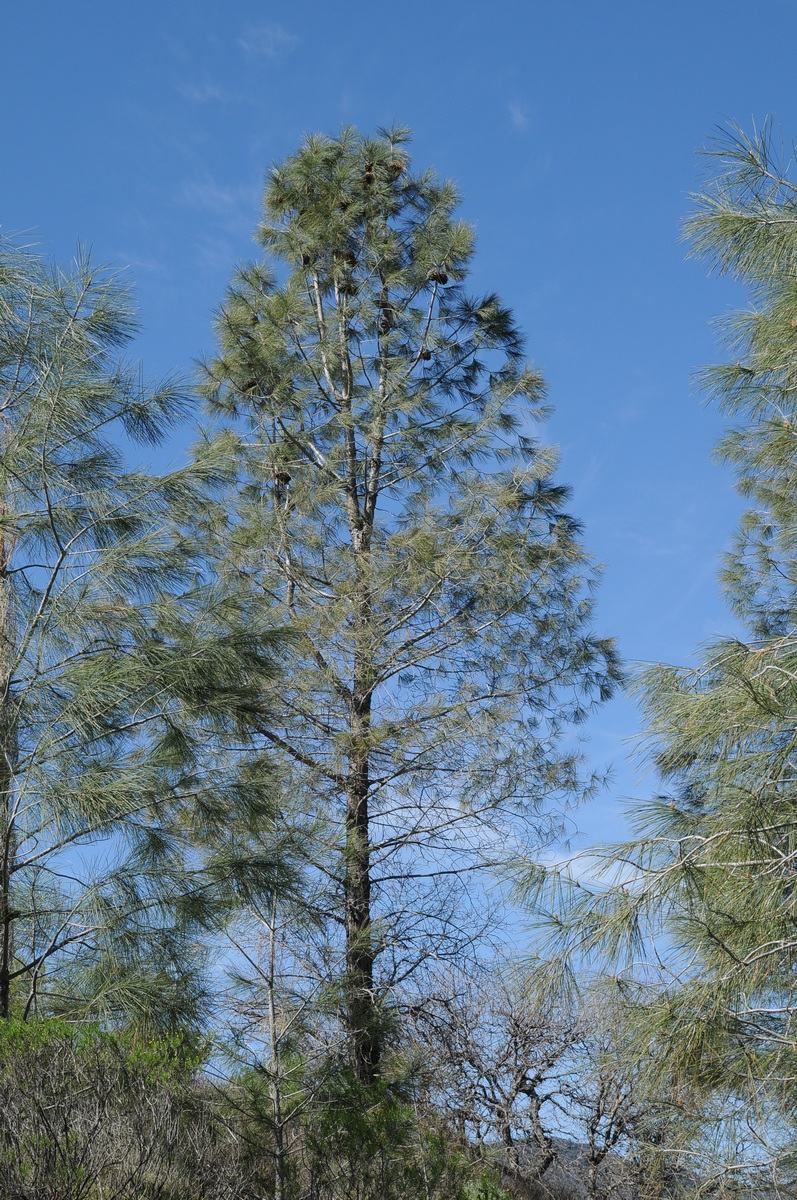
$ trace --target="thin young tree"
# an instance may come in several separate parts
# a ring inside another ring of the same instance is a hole
[[[241,714],[261,711],[272,643],[228,617],[221,601],[208,607],[181,524],[200,502],[212,465],[159,477],[126,468],[121,444],[156,443],[186,412],[187,398],[178,386],[148,387],[116,358],[136,328],[126,288],[83,258],[65,273],[6,241],[0,242],[0,1018],[90,1009],[96,1016],[181,1013],[189,1009],[197,970],[184,937],[188,920],[201,917],[237,874],[258,873],[240,826],[246,809],[265,812],[263,775],[242,781],[221,753],[224,742],[242,735]],[[205,856],[193,847],[201,834],[207,847],[213,830],[219,843],[212,874],[200,872]]]
[[[456,216],[457,190],[431,173],[412,173],[403,129],[368,137],[348,128],[337,137],[314,136],[269,175],[258,238],[266,257],[237,271],[218,321],[219,353],[208,365],[208,394],[216,411],[233,422],[223,437],[238,447],[240,474],[232,519],[214,535],[225,540],[228,586],[255,590],[268,621],[289,626],[296,636],[276,723],[259,731],[290,773],[292,794],[316,830],[312,866],[327,875],[330,924],[342,930],[345,947],[343,1015],[352,1067],[365,1085],[377,1077],[385,1040],[382,997],[428,957],[463,952],[472,931],[466,903],[478,908],[478,886],[467,873],[504,860],[508,844],[534,845],[549,827],[551,802],[578,799],[589,786],[565,730],[612,690],[619,674],[611,643],[592,634],[590,592],[596,576],[567,508],[568,491],[554,480],[556,456],[530,435],[542,412],[543,382],[524,360],[523,341],[510,312],[494,294],[472,296],[464,287],[473,250],[473,230]]]

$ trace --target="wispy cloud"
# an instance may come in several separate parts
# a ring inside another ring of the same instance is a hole
[[[220,273],[227,275],[235,256],[233,242],[222,235],[214,235],[209,233],[201,235],[196,244],[195,249],[197,262],[201,269],[215,274]]]
[[[186,207],[220,216],[234,216],[242,210],[248,210],[251,214],[256,211],[259,196],[258,189],[250,185],[233,186],[221,184],[210,178],[199,181],[190,181],[183,184],[177,195],[177,202]]]
[[[168,273],[167,269],[163,262],[152,257],[143,256],[123,250],[119,250],[113,255],[114,260],[124,264],[123,269],[133,269],[140,272],[149,272],[160,275],[164,275]]]
[[[529,124],[529,117],[524,107],[520,104],[516,102],[510,102],[508,106],[509,113],[512,124],[516,131],[521,132],[525,130]]]
[[[239,45],[250,58],[276,58],[291,49],[298,41],[297,37],[285,30],[283,26],[277,23],[259,25],[250,25],[246,27],[243,34],[238,40]]]
[[[256,221],[259,209],[260,190],[258,185],[223,183],[206,174],[204,178],[186,181],[175,194],[175,203],[180,207],[193,210],[200,215],[195,219],[199,226],[195,239],[196,260],[201,269],[215,273],[228,268],[235,256],[235,247],[248,237]]]
[[[198,104],[215,102],[226,103],[239,101],[244,98],[241,93],[229,90],[213,84],[206,82],[201,84],[185,83],[176,84],[176,90],[187,101]]]

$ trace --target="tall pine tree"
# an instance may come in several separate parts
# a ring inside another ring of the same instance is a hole
[[[342,931],[342,1008],[352,1068],[363,1084],[374,1082],[384,1048],[383,999],[428,957],[463,953],[474,930],[466,906],[479,895],[469,873],[504,860],[508,845],[536,845],[553,801],[578,799],[587,785],[564,731],[614,688],[618,670],[612,645],[591,633],[593,570],[580,542],[579,526],[566,511],[568,491],[554,480],[555,456],[529,436],[542,411],[543,381],[524,361],[523,342],[510,312],[494,294],[473,296],[464,287],[473,250],[473,230],[455,216],[457,194],[451,183],[410,170],[405,131],[383,131],[369,138],[349,128],[335,138],[314,136],[270,175],[257,237],[267,257],[237,271],[218,322],[219,355],[207,366],[211,404],[233,423],[223,436],[238,447],[240,474],[233,516],[215,535],[225,541],[228,586],[254,590],[268,622],[289,627],[296,635],[276,722],[260,731],[283,764],[295,802],[314,831],[313,870],[326,874],[330,925]]]

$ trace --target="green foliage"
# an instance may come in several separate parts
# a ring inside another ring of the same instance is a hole
[[[181,1030],[154,1038],[143,1038],[132,1032],[112,1033],[95,1024],[76,1025],[58,1018],[36,1021],[11,1017],[0,1023],[0,1057],[4,1060],[18,1056],[55,1054],[60,1047],[67,1046],[76,1057],[98,1054],[123,1055],[125,1062],[148,1085],[173,1083],[192,1076],[206,1060],[209,1047],[197,1034]]]
[[[339,1059],[318,1064],[299,1077],[290,1067],[279,1077],[273,1068],[246,1069],[233,1077],[222,1105],[240,1138],[242,1171],[258,1177],[269,1194],[288,1200],[311,1196],[316,1200],[464,1200],[470,1185],[483,1187],[489,1197],[502,1197],[495,1172],[472,1146],[453,1131],[442,1111],[424,1100],[415,1073],[399,1060],[384,1059],[385,1074],[373,1083],[364,1084],[349,1065]],[[275,1086],[280,1090],[279,1101],[275,1104]]]
[[[472,1197],[500,1200],[506,1195],[497,1184],[497,1175],[443,1123],[435,1110],[419,1103],[416,1084],[406,1076],[389,1082],[384,1079],[364,1085],[350,1068],[340,1064],[328,1071],[301,1119],[301,1143],[305,1170],[294,1175],[296,1194],[311,1194],[319,1200],[402,1200],[468,1200]]]
[[[618,966],[639,1018],[636,1051],[653,1088],[683,1110],[682,1137],[714,1172],[736,1172],[741,1188],[791,1175],[797,1011],[794,867],[797,853],[794,822],[797,682],[797,492],[794,481],[797,464],[797,335],[797,187],[788,174],[794,158],[778,160],[770,126],[750,138],[733,128],[712,152],[719,165],[687,226],[694,252],[749,286],[753,309],[723,322],[733,362],[704,371],[705,386],[735,421],[719,447],[720,456],[734,466],[740,492],[749,503],[733,551],[726,557],[723,579],[734,612],[747,628],[746,636],[722,639],[705,648],[697,670],[657,665],[641,672],[636,682],[647,721],[649,754],[669,792],[632,809],[636,840],[603,852],[604,887],[573,881],[574,868],[532,881],[552,920],[551,945],[559,952],[604,959]]]
[[[509,1194],[505,1189],[501,1187],[492,1173],[486,1173],[477,1180],[468,1182],[464,1185],[461,1194],[461,1200],[508,1200]]]
[[[401,1195],[407,1183],[403,1167],[413,1135],[413,1109],[381,1081],[365,1089],[351,1072],[344,1068],[328,1079],[326,1086],[319,1095],[314,1118],[308,1128],[310,1150],[315,1166],[316,1190],[330,1195],[343,1194],[360,1197]]]
[[[157,443],[187,411],[188,399],[178,384],[147,385],[116,357],[136,329],[126,291],[114,278],[82,257],[68,274],[3,241],[0,245],[0,899],[0,1014],[86,1010],[108,1019],[140,1021],[148,1016],[168,1025],[196,1019],[201,996],[196,984],[201,961],[190,931],[221,895],[246,881],[237,859],[275,883],[274,862],[253,860],[245,834],[254,811],[260,827],[271,804],[262,764],[257,782],[219,753],[222,741],[244,739],[253,715],[263,711],[274,641],[256,620],[244,628],[239,607],[214,595],[185,530],[219,473],[209,457],[200,465],[159,477],[127,468],[119,441]],[[197,845],[224,831],[211,873],[201,876]]]
[[[674,797],[652,804],[643,815],[649,858],[646,865],[668,910],[668,926],[684,960],[699,962],[675,997],[675,1045],[683,1047],[685,1065],[701,1084],[733,1086],[768,1077],[774,1087],[791,1096],[797,1012],[793,983],[797,952],[792,874],[797,845],[793,817],[794,787],[797,573],[794,536],[797,496],[794,485],[797,357],[797,301],[793,265],[797,248],[797,190],[774,152],[771,127],[749,139],[736,130],[716,149],[724,167],[689,224],[696,251],[749,285],[754,309],[729,321],[735,365],[706,372],[707,383],[738,423],[726,436],[719,450],[737,471],[740,491],[750,502],[734,552],[726,560],[724,578],[731,604],[750,630],[750,640],[728,639],[709,647],[700,670],[689,672],[660,667],[647,671],[640,680],[656,764]]]
[[[797,225],[797,186],[789,173],[792,165],[786,152],[776,148],[772,123],[750,137],[734,127],[719,140],[711,155],[720,165],[686,226],[694,252],[747,285],[752,308],[723,319],[722,325],[734,361],[703,371],[704,388],[735,421],[719,446],[720,456],[735,468],[740,493],[751,502],[733,552],[727,556],[724,575],[728,596],[737,614],[757,638],[790,633],[795,609],[795,492],[793,482],[795,450],[795,331],[797,320],[797,284],[793,268]]]

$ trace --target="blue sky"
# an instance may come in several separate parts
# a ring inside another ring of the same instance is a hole
[[[601,631],[616,634],[627,660],[685,662],[698,643],[731,627],[714,579],[720,554],[729,541],[739,508],[729,475],[710,460],[722,419],[704,406],[692,383],[693,372],[719,354],[711,319],[744,299],[732,283],[709,278],[704,264],[688,261],[678,232],[703,169],[695,154],[719,124],[733,119],[748,129],[771,113],[787,139],[797,136],[797,93],[793,65],[797,20],[796,0],[603,0],[407,1],[390,5],[239,0],[143,0],[127,5],[89,0],[30,0],[7,7],[1,44],[3,153],[1,226],[63,260],[87,242],[98,259],[129,269],[144,325],[135,350],[150,375],[186,371],[213,348],[211,320],[234,264],[250,256],[264,174],[270,165],[294,150],[305,132],[401,123],[414,128],[414,162],[457,180],[479,240],[473,284],[501,292],[527,333],[530,357],[545,371],[555,412],[546,435],[562,447],[561,479],[574,485],[573,511],[585,522],[587,545],[606,566],[597,619]],[[610,791],[578,816],[586,841],[620,832],[619,799],[653,787],[626,758],[637,720],[632,704],[619,699],[590,726],[592,757],[616,764]]]

